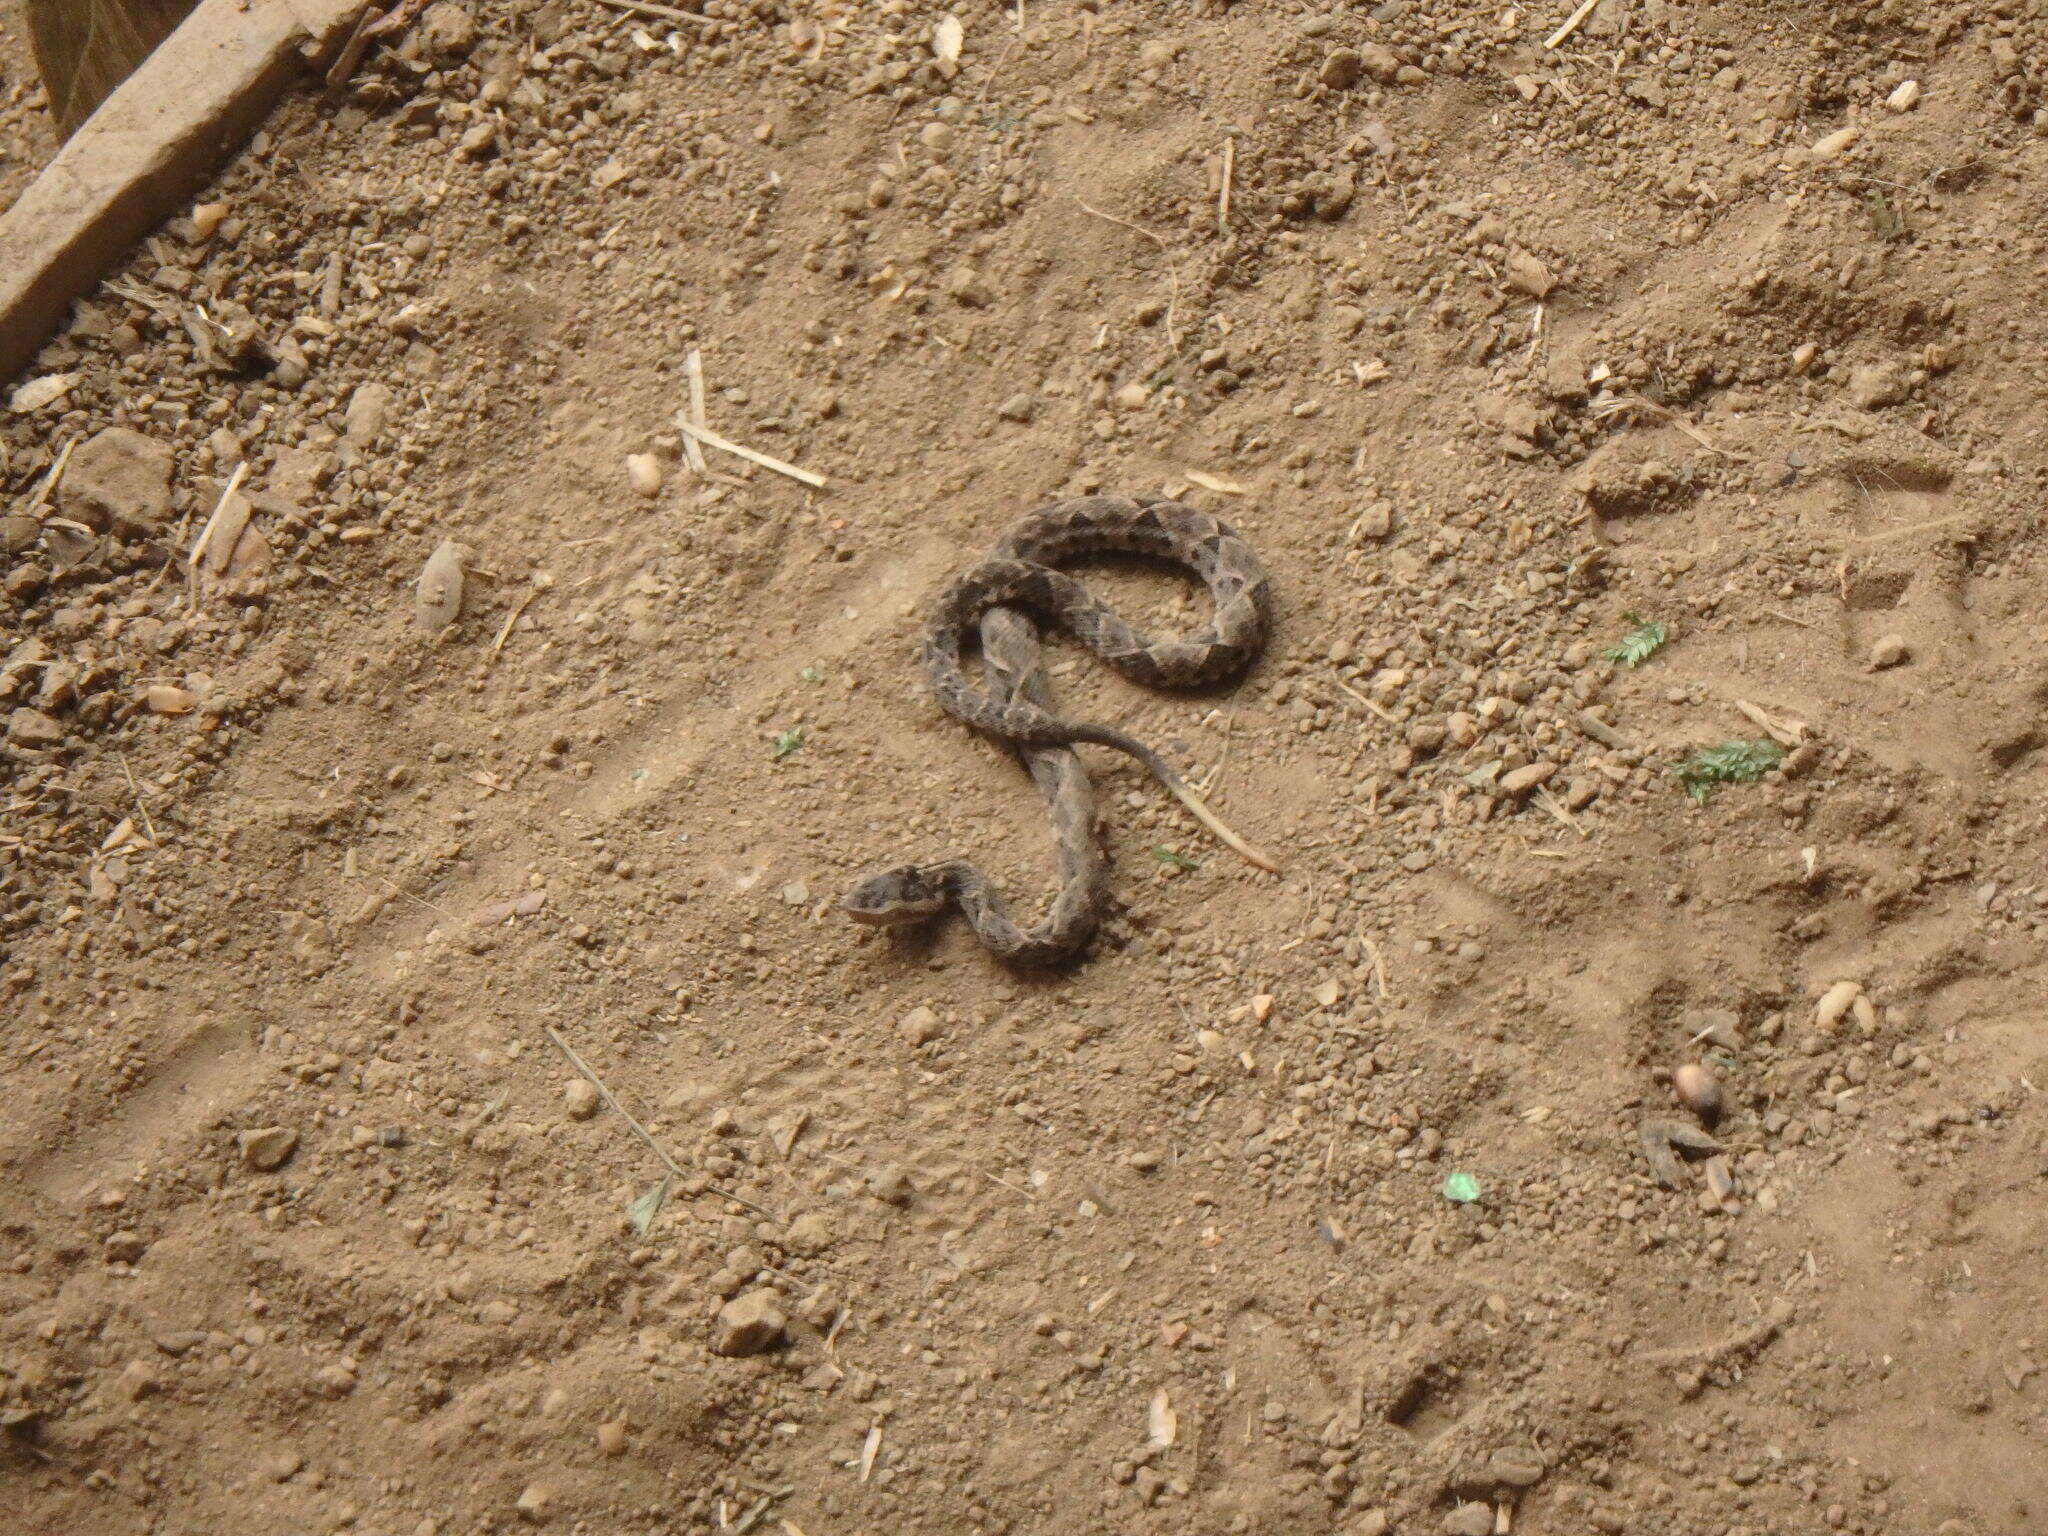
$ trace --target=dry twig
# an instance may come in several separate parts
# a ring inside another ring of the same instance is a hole
[[[817,489],[823,489],[827,483],[824,477],[733,442],[692,422],[683,413],[677,413],[676,426],[690,439],[694,439],[705,445],[731,454]]]
[[[610,1089],[552,1026],[543,1024],[543,1030],[570,1063],[592,1086],[606,1103],[657,1158],[674,1178],[683,1179],[688,1176],[646,1129],[616,1098]],[[781,1220],[775,1213],[732,1192],[708,1185],[707,1190],[717,1197],[739,1205],[771,1220]]]
[[[597,0],[597,3],[634,14],[661,19],[686,23],[701,27],[714,27],[719,23],[717,18],[692,12],[646,0]]]
[[[1576,31],[1598,5],[1599,0],[1583,0],[1566,20],[1543,44],[1546,50],[1555,50]]]

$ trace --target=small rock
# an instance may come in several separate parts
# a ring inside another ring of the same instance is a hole
[[[1018,393],[1008,398],[998,407],[997,414],[1001,419],[1021,423],[1029,423],[1035,414],[1036,400],[1030,393]]]
[[[1150,399],[1150,391],[1142,384],[1134,382],[1123,386],[1116,391],[1110,400],[1115,409],[1125,412],[1133,412],[1144,408]]]
[[[146,1240],[133,1231],[121,1230],[109,1236],[104,1245],[104,1252],[109,1260],[131,1264],[140,1260],[149,1246]]]
[[[265,1456],[260,1463],[263,1473],[273,1481],[281,1483],[287,1481],[304,1467],[304,1457],[295,1451],[286,1450],[271,1453]]]
[[[65,731],[62,723],[39,711],[24,707],[15,709],[9,718],[8,739],[14,744],[36,750],[46,750],[60,745],[64,739]]]
[[[222,202],[210,202],[194,206],[189,219],[190,243],[199,244],[210,240],[224,221],[229,211],[229,205]]]
[[[392,398],[389,388],[379,383],[365,383],[357,387],[352,394],[345,415],[345,434],[349,443],[358,448],[370,447],[382,436],[387,424]]]
[[[959,303],[970,308],[986,308],[994,303],[995,293],[980,274],[970,267],[963,266],[950,273],[947,282],[948,293]]]
[[[868,1177],[870,1189],[876,1197],[892,1205],[905,1206],[915,1197],[915,1186],[902,1168],[892,1163],[873,1170]]]
[[[1869,653],[1869,665],[1874,670],[1882,670],[1898,666],[1909,660],[1911,656],[1910,647],[1904,638],[1896,634],[1887,634],[1874,642]]]
[[[1499,1486],[1515,1489],[1525,1489],[1535,1486],[1542,1478],[1546,1469],[1543,1459],[1532,1451],[1503,1448],[1496,1450],[1488,1457],[1486,1468],[1489,1478]]]
[[[1497,784],[1503,795],[1513,799],[1522,798],[1547,781],[1559,771],[1559,765],[1555,761],[1544,760],[1504,773]]]
[[[1903,114],[1912,111],[1919,103],[1922,92],[1921,84],[1915,79],[1910,79],[1900,83],[1886,98],[1886,106],[1891,112]]]
[[[939,1016],[929,1007],[920,1005],[908,1011],[899,1022],[899,1031],[907,1042],[915,1047],[927,1043],[941,1033],[942,1025]]]
[[[777,1294],[771,1289],[763,1288],[745,1293],[722,1306],[715,1319],[711,1346],[714,1353],[723,1357],[734,1358],[758,1355],[772,1348],[783,1338],[787,1320],[780,1306]]]
[[[1494,1536],[1494,1513],[1489,1505],[1482,1503],[1466,1503],[1460,1505],[1444,1517],[1441,1528],[1445,1536]]]
[[[466,54],[474,44],[477,33],[476,21],[466,7],[451,0],[440,0],[426,11],[418,26],[418,36],[421,47],[428,56],[439,59],[447,59]]]
[[[1814,143],[1810,152],[1816,160],[1828,160],[1840,156],[1857,139],[1858,131],[1853,125],[1832,132]]]
[[[1364,73],[1364,62],[1358,51],[1348,48],[1336,48],[1327,55],[1321,67],[1319,78],[1324,87],[1334,90],[1345,90],[1355,85]]]
[[[785,1246],[795,1253],[808,1256],[823,1252],[832,1242],[834,1234],[828,1217],[823,1212],[809,1211],[799,1214],[790,1220],[785,1236]]]
[[[438,634],[456,621],[461,614],[464,588],[464,546],[445,538],[431,554],[422,569],[416,589],[414,607],[416,620],[431,633]]]
[[[283,1165],[291,1156],[298,1144],[298,1133],[288,1128],[270,1127],[241,1133],[237,1139],[243,1162],[260,1171],[272,1171]]]
[[[1896,404],[1905,398],[1908,387],[1907,380],[1896,368],[1888,364],[1870,364],[1853,369],[1847,388],[1850,403],[1860,409],[1876,409]]]
[[[660,459],[652,454],[642,453],[628,456],[625,463],[630,485],[634,492],[644,498],[652,499],[659,494],[663,481],[663,473]]]
[[[197,706],[197,696],[189,690],[170,684],[154,684],[145,689],[144,704],[150,713],[169,716],[188,714]]]
[[[75,450],[56,497],[62,514],[99,532],[110,531],[123,538],[144,538],[159,532],[169,517],[173,455],[172,448],[140,433],[124,428],[107,428]]]
[[[1676,1097],[1705,1123],[1712,1124],[1721,1114],[1724,1101],[1720,1084],[1711,1070],[1699,1063],[1685,1063],[1673,1072],[1672,1085]]]
[[[596,1114],[601,1104],[601,1097],[595,1087],[585,1079],[578,1077],[566,1084],[562,1095],[566,1111],[573,1120],[588,1120]]]
[[[542,1484],[535,1483],[529,1485],[519,1494],[515,1503],[515,1509],[522,1518],[533,1523],[545,1522],[553,1499],[552,1490]]]
[[[192,1329],[188,1330],[175,1330],[154,1336],[153,1342],[160,1351],[174,1357],[180,1357],[205,1344],[209,1335],[203,1330]]]
[[[627,1426],[623,1420],[606,1421],[598,1427],[596,1434],[597,1443],[602,1455],[614,1457],[624,1454],[628,1446]]]
[[[1358,53],[1364,69],[1379,83],[1393,83],[1399,78],[1402,68],[1401,60],[1390,48],[1379,44],[1366,44]]]

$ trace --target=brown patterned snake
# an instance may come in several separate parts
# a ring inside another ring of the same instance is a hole
[[[1253,864],[1276,872],[1279,864],[1229,829],[1151,748],[1112,727],[1062,719],[1053,710],[1032,615],[1054,621],[1123,676],[1154,687],[1198,686],[1244,671],[1263,645],[1268,605],[1267,576],[1249,545],[1221,520],[1175,501],[1096,496],[1050,503],[1027,516],[998,544],[994,556],[953,579],[934,604],[924,640],[923,667],[945,712],[1014,746],[1034,778],[1051,817],[1058,848],[1059,889],[1045,915],[1029,930],[1018,927],[988,877],[963,860],[891,867],[865,877],[844,899],[843,908],[855,921],[880,926],[920,922],[956,905],[992,954],[1011,965],[1046,966],[1072,959],[1094,933],[1107,897],[1106,867],[1097,839],[1092,788],[1073,744],[1108,746],[1135,758],[1222,840]],[[1096,552],[1123,552],[1169,561],[1191,570],[1210,589],[1215,614],[1205,627],[1179,638],[1155,641],[1133,630],[1076,580],[1051,568],[1065,558]],[[970,685],[961,667],[965,635],[978,625],[988,677],[986,692]]]

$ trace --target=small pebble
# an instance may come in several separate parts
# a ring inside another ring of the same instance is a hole
[[[572,1119],[587,1120],[595,1115],[601,1104],[601,1097],[595,1087],[584,1078],[574,1078],[563,1087],[563,1098],[566,1111]]]
[[[1699,1063],[1687,1062],[1673,1072],[1672,1087],[1678,1100],[1703,1121],[1710,1124],[1720,1116],[1723,1106],[1723,1093],[1717,1078],[1708,1068]]]
[[[623,1420],[606,1421],[598,1427],[596,1434],[597,1443],[601,1453],[609,1457],[615,1457],[623,1454],[628,1446],[627,1426]]]
[[[1899,84],[1886,98],[1886,107],[1894,113],[1906,113],[1912,111],[1919,103],[1922,92],[1920,82],[1915,79],[1909,79]]]
[[[660,459],[653,454],[641,453],[628,456],[625,463],[631,487],[635,493],[644,498],[652,499],[659,494],[663,481],[663,471]]]
[[[721,1306],[714,1323],[711,1345],[714,1354],[731,1358],[759,1355],[774,1347],[783,1338],[787,1323],[776,1292],[763,1287],[742,1295]]]
[[[1904,638],[1894,633],[1879,638],[1872,646],[1869,655],[1869,664],[1872,670],[1883,670],[1899,666],[1911,658],[1911,650]]]
[[[260,1171],[274,1171],[290,1158],[298,1143],[298,1132],[287,1128],[271,1127],[241,1133],[237,1138],[241,1157],[246,1164]]]

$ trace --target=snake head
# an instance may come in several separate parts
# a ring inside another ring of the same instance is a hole
[[[943,883],[924,868],[916,865],[898,865],[866,876],[842,899],[841,908],[852,920],[868,926],[897,926],[923,921],[939,914],[949,900]]]

